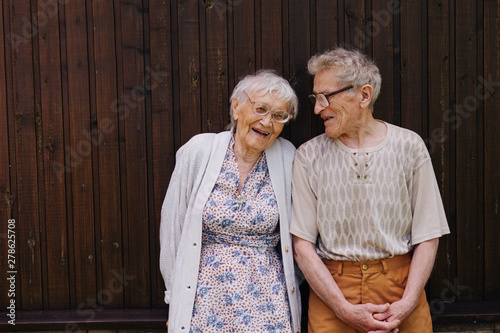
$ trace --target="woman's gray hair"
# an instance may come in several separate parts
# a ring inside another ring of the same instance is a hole
[[[274,70],[263,69],[265,70],[260,70],[253,74],[246,76],[238,82],[230,98],[230,123],[226,128],[232,130],[236,128],[237,121],[233,117],[233,107],[232,102],[235,97],[239,103],[243,103],[247,98],[244,93],[245,92],[249,95],[252,93],[258,92],[261,97],[269,93],[271,97],[279,99],[288,105],[288,110],[285,110],[291,115],[291,119],[295,118],[298,113],[298,99],[294,91],[287,80],[280,76]]]
[[[349,50],[339,47],[315,55],[308,61],[308,70],[310,74],[315,75],[319,72],[326,69],[333,69],[342,86],[338,88],[351,85],[356,89],[368,83],[373,89],[373,95],[369,106],[372,110],[375,102],[380,92],[382,79],[378,68],[374,62],[365,55],[357,50]]]

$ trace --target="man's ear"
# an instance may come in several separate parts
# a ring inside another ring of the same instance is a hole
[[[370,104],[372,99],[373,93],[373,88],[372,86],[367,84],[368,85],[363,85],[360,89],[360,93],[361,95],[360,100],[360,104],[361,108],[367,108]]]

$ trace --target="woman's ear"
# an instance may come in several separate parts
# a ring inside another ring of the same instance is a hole
[[[233,98],[231,102],[232,112],[233,119],[236,120],[238,119],[238,115],[240,104],[238,98],[234,97]]]
[[[369,107],[370,104],[372,99],[373,93],[373,88],[372,86],[367,84],[368,85],[363,85],[360,90],[361,96],[360,100],[360,104],[361,108],[365,108]]]

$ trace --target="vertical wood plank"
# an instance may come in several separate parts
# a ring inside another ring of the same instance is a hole
[[[8,29],[3,28],[9,21],[5,20],[3,3],[0,6],[0,17],[2,17],[2,24],[0,24],[0,195],[2,195],[0,202],[0,259],[2,263],[2,267],[7,267],[8,259],[8,221],[12,216],[11,201],[10,172],[9,143],[9,129],[7,99],[7,75],[9,71],[6,67],[5,57],[7,57],[6,47],[4,47]],[[0,307],[5,310],[10,303],[7,296],[9,288],[8,281],[4,278],[0,280],[0,294],[5,296],[0,298]]]
[[[161,292],[157,285],[161,285],[161,278],[158,282],[156,276],[160,276],[159,271],[159,248],[157,239],[158,235],[159,226],[154,219],[155,213],[154,177],[153,168],[152,115],[152,106],[151,93],[156,88],[152,86],[152,75],[156,76],[158,72],[154,72],[151,66],[151,46],[150,41],[151,33],[149,0],[143,0],[143,9],[144,49],[149,51],[144,53],[144,86],[146,94],[145,103],[146,155],[146,168],[147,184],[146,189],[148,197],[148,224],[149,248],[150,262],[148,263],[149,271],[149,276],[150,306],[154,304],[162,304],[162,296],[157,297],[156,292]]]
[[[260,50],[261,68],[276,70],[280,76],[283,72],[283,60],[282,47],[283,43],[282,30],[282,6],[281,1],[268,1],[262,0],[260,3],[260,10],[261,24],[256,28],[260,30],[261,37]]]
[[[235,74],[234,70],[235,66],[235,60],[234,55],[235,51],[234,44],[235,44],[234,37],[234,20],[233,16],[235,8],[241,5],[242,0],[235,4],[231,2],[228,5],[230,9],[227,15],[227,70],[226,74],[228,87],[228,97],[229,97],[235,85]],[[229,115],[228,120],[230,121]],[[229,102],[226,103],[229,105]]]
[[[339,42],[339,15],[341,15],[338,10],[338,0],[320,0],[313,2],[315,5],[315,20],[313,17],[313,22],[316,34],[314,38],[317,42],[313,45],[311,45],[311,55],[320,52],[334,48]]]
[[[360,50],[365,53],[365,48],[367,44],[367,35],[365,31],[365,21],[366,23],[365,10],[366,6],[365,1],[353,0],[344,0],[344,10],[343,14],[344,18],[344,43],[346,47],[352,47]]]
[[[288,36],[290,48],[289,61],[290,65],[290,82],[298,97],[300,106],[299,110],[298,117],[289,124],[290,130],[290,138],[295,145],[298,146],[314,136],[312,123],[316,124],[316,120],[308,96],[311,92],[312,80],[311,76],[307,73],[307,62],[311,55],[309,50],[311,45],[310,12],[309,1],[295,1],[293,0],[289,2],[289,36]]]
[[[198,34],[199,38],[199,49],[200,65],[199,72],[200,94],[200,108],[198,111],[198,116],[201,121],[201,132],[204,132],[207,127],[206,120],[207,122],[206,116],[210,107],[208,104],[208,96],[207,71],[208,73],[207,66],[207,29],[206,8],[213,8],[213,5],[219,3],[214,0],[209,2],[205,1],[200,2],[198,7],[199,23],[200,29]]]
[[[500,287],[498,280],[500,273],[500,248],[497,243],[500,238],[500,167],[500,158],[498,153],[500,146],[500,135],[498,131],[500,103],[499,91],[500,79],[500,2],[491,0],[484,0],[484,80],[480,83],[481,87],[477,96],[480,100],[484,99],[484,159],[485,163],[484,174],[484,200],[485,242],[485,300],[492,301],[500,299]]]
[[[146,141],[145,104],[146,93],[145,84],[144,54],[149,51],[144,48],[143,29],[143,18],[144,8],[141,0],[120,1],[121,21],[121,37],[122,45],[121,56],[123,61],[121,71],[123,78],[123,98],[128,98],[134,103],[130,106],[128,115],[122,119],[124,144],[122,151],[126,173],[121,185],[127,189],[121,204],[127,208],[124,213],[124,222],[127,226],[124,233],[124,243],[128,245],[125,251],[125,274],[134,276],[129,285],[129,306],[133,308],[145,308],[150,306],[151,295],[150,289],[149,252],[149,231],[147,177],[146,163],[147,159]]]
[[[97,214],[100,221],[100,255],[101,264],[99,268],[101,279],[100,283],[102,287],[112,291],[120,288],[108,288],[110,281],[114,281],[115,274],[122,271],[123,265],[122,251],[126,247],[122,239],[121,213],[120,206],[121,199],[119,163],[120,157],[118,132],[119,128],[118,119],[126,115],[126,110],[118,106],[118,101],[116,79],[117,72],[116,68],[114,8],[112,2],[104,1],[93,1],[92,12],[94,26],[93,27],[94,50],[93,55],[95,63],[95,97],[97,128],[90,134],[94,145],[98,150],[98,178],[99,210]],[[106,307],[115,308],[123,306],[123,292],[116,292],[102,305]]]
[[[162,0],[149,0],[150,24],[149,23],[151,55],[151,75],[150,79],[151,93],[151,120],[153,167],[153,176],[154,208],[150,216],[154,218],[154,228],[151,233],[151,244],[155,245],[150,251],[159,255],[159,247],[158,236],[161,207],[175,163],[174,126],[173,119],[172,78],[171,34],[171,15],[170,6]],[[164,284],[159,269],[158,255],[154,261],[152,257],[152,268],[151,277],[157,281],[157,289],[152,288],[152,304],[158,306],[165,306],[164,300]]]
[[[254,44],[255,51],[255,65],[256,69],[263,69],[262,62],[261,52],[262,44],[262,37],[261,24],[262,20],[261,9],[261,0],[256,0],[252,3],[254,3],[254,25],[255,45]]]
[[[202,128],[203,132],[219,132],[223,130],[229,122],[228,101],[228,80],[227,76],[228,70],[227,19],[230,8],[226,1],[216,1],[210,6],[205,6],[205,28],[203,29],[206,33],[206,66],[205,75],[202,75],[202,82],[206,82],[205,89],[203,89],[207,94],[207,105],[203,108],[202,121]]]
[[[198,32],[200,28],[199,23],[198,2],[187,1],[189,2],[177,2],[178,25],[179,69],[179,122],[180,142],[176,144],[176,148],[185,143],[194,135],[200,133],[202,129],[200,111],[200,99],[201,93],[200,80],[200,42]]]
[[[78,307],[89,307],[88,298],[93,299],[96,294],[96,263],[94,214],[93,195],[94,187],[92,169],[92,144],[86,133],[91,132],[89,73],[86,18],[87,14],[85,2],[73,2],[69,5],[64,6],[65,14],[65,42],[66,48],[67,78],[66,98],[68,102],[69,141],[65,148],[66,171],[71,174],[71,213],[71,230],[74,258],[74,275],[75,285],[74,304]]]
[[[344,32],[343,25],[344,20],[343,9],[339,11],[339,6],[343,5],[343,1],[320,0],[315,2],[315,12],[311,12],[313,25],[314,34],[311,38],[316,43],[311,43],[311,56],[317,53],[332,49],[344,41]],[[312,105],[308,100],[300,107],[301,117],[305,117],[312,118],[311,125],[311,137],[324,133],[324,124],[320,117],[314,115]],[[314,78],[310,77],[310,86],[309,93],[312,92]],[[307,62],[306,67],[307,70]]]
[[[38,224],[40,244],[41,291],[48,289],[47,278],[48,273],[46,264],[47,260],[47,247],[45,229],[45,189],[42,146],[43,146],[42,118],[41,101],[40,73],[39,34],[40,30],[37,27],[37,32],[32,37],[32,49],[33,55],[32,60],[34,103],[35,136],[36,154],[37,183],[38,197],[38,211],[39,219]],[[39,26],[44,26],[50,18],[46,14],[42,6],[37,6],[37,0],[30,0],[31,14],[31,19],[34,25]],[[42,308],[48,307],[48,293],[42,293]]]
[[[282,69],[281,76],[287,79],[293,85],[296,83],[292,82],[290,63],[290,32],[291,26],[289,18],[290,16],[290,0],[282,0],[281,6],[282,10],[282,45],[281,49],[282,55]],[[281,135],[289,139],[289,127],[287,126]],[[309,47],[309,45],[306,46]]]
[[[97,190],[93,191],[94,227],[95,260],[96,274],[95,278],[97,295],[100,296],[96,303],[100,306],[104,305],[108,300],[103,300],[101,292],[104,288],[102,284],[102,272],[100,267],[102,267],[101,254],[101,221],[99,213],[101,210],[100,193],[98,189],[99,179],[99,167],[98,142],[96,139],[92,140],[92,133],[96,133],[98,130],[96,98],[96,72],[95,59],[93,55],[94,45],[94,28],[93,5],[92,0],[86,0],[86,18],[87,40],[87,49],[89,89],[90,125],[88,131],[88,135],[85,131],[81,131],[87,134],[87,139],[91,144],[92,150],[90,156],[93,187]]]
[[[39,13],[43,13],[49,17],[46,24],[40,24],[38,37],[40,74],[40,100],[42,116],[43,152],[45,219],[45,229],[47,284],[43,287],[47,289],[43,296],[48,298],[47,309],[66,309],[70,308],[69,269],[67,226],[66,197],[64,163],[64,136],[63,109],[61,89],[61,70],[59,22],[58,6],[44,8],[39,6]]]
[[[425,35],[423,35],[423,14],[421,8],[422,4],[419,2],[405,0],[401,2],[402,11],[400,15],[401,27],[400,39],[401,59],[401,126],[414,131],[424,137],[423,128],[423,121],[426,117],[426,95],[423,94],[425,83],[423,79],[424,72],[423,57],[424,41],[426,41]]]
[[[398,2],[397,5],[389,5],[388,3],[379,1],[372,1],[372,9],[367,27],[366,36],[364,39],[366,44],[371,46],[373,54],[373,58],[379,69],[382,77],[382,85],[380,94],[374,106],[374,117],[397,125],[395,113],[399,112],[395,107],[395,98],[397,98],[400,88],[395,81],[395,75],[399,75],[399,71],[395,72],[395,67],[399,69],[399,63],[395,66],[396,58],[395,59],[394,38],[395,31],[394,22],[398,18],[398,14],[402,10]],[[389,3],[394,4],[394,2]]]
[[[69,290],[70,308],[77,308],[76,298],[75,263],[75,246],[69,246],[74,239],[74,229],[73,208],[72,204],[73,200],[72,192],[71,161],[71,154],[67,153],[70,147],[70,116],[64,116],[65,112],[69,112],[69,98],[67,42],[66,33],[66,12],[63,4],[59,4],[58,11],[60,40],[61,82],[61,90],[63,117],[62,115],[63,125],[64,163],[59,164],[54,161],[53,168],[57,176],[58,180],[65,184],[66,196],[65,204],[66,208],[67,223],[68,255]]]
[[[9,2],[9,14],[10,36],[18,36],[20,42],[16,43],[11,39],[6,51],[10,53],[12,79],[7,84],[10,102],[8,107],[15,121],[14,135],[10,153],[12,165],[16,170],[14,197],[16,210],[13,216],[16,220],[16,257],[19,285],[17,289],[18,306],[27,310],[42,309],[41,255],[40,250],[41,246],[39,222],[40,218],[39,214],[37,155],[37,134],[36,127],[39,123],[40,115],[36,112],[34,94],[33,52],[32,43],[38,32],[33,26],[32,10],[29,2]]]
[[[117,273],[121,275],[128,274],[127,260],[128,260],[125,244],[128,240],[128,207],[125,203],[127,196],[127,189],[126,182],[127,176],[125,148],[126,143],[124,133],[125,133],[124,120],[136,106],[136,102],[132,101],[130,95],[125,94],[123,70],[124,65],[122,31],[122,21],[121,0],[113,0],[114,11],[116,60],[117,76],[116,74],[117,94],[118,98],[116,107],[118,108],[118,134],[120,157],[119,165],[120,175],[120,195],[121,199],[120,206],[121,210],[122,240],[124,247],[122,252],[123,260],[123,271]],[[130,308],[130,288],[123,287],[124,308]]]
[[[480,61],[478,53],[478,38],[476,31],[478,16],[477,3],[463,0],[456,0],[456,94],[455,117],[451,124],[456,131],[457,183],[456,187],[457,199],[457,218],[458,248],[457,259],[458,283],[473,288],[472,293],[459,295],[459,300],[467,300],[482,299],[484,290],[484,238],[483,211],[480,207],[483,193],[479,189],[481,181],[480,172],[480,161],[482,157],[479,153],[479,141],[478,136],[481,132],[481,127],[478,121],[479,105],[475,105],[475,90],[478,85],[478,65]]]
[[[234,57],[234,66],[233,70],[234,74],[234,85],[236,85],[242,77],[243,77],[256,71],[256,42],[257,44],[255,29],[257,29],[255,19],[255,3],[252,1],[240,1],[238,6],[234,6],[233,15],[233,22],[232,22],[234,50],[232,50]]]
[[[448,119],[450,110],[450,59],[452,55],[450,51],[451,3],[447,1],[430,1],[427,8],[428,50],[426,55],[428,66],[427,74],[428,118],[428,138],[425,140],[431,156],[436,177],[445,209],[451,234],[441,238],[433,272],[428,283],[427,291],[431,302],[431,314],[439,314],[442,310],[442,300],[441,291],[446,287],[446,281],[453,282],[456,277],[456,230],[454,221],[455,197],[453,189],[454,179],[453,147],[455,138],[454,133],[450,131]]]
[[[337,23],[338,31],[338,37],[339,45],[342,46],[346,45],[345,32],[345,17],[344,13],[345,9],[345,5],[344,0],[338,0],[337,3],[337,15],[338,25]]]

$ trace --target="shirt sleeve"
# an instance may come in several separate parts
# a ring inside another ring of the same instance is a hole
[[[412,232],[412,246],[431,239],[437,238],[450,233],[439,189],[433,169],[431,160],[429,159],[422,164],[414,174],[411,191],[412,191],[412,211],[413,215]]]
[[[316,217],[317,207],[316,209],[317,200],[316,196],[312,188],[308,178],[308,171],[306,166],[301,162],[296,153],[292,170],[292,212],[290,233],[312,243],[316,243],[318,234],[318,230]]]

